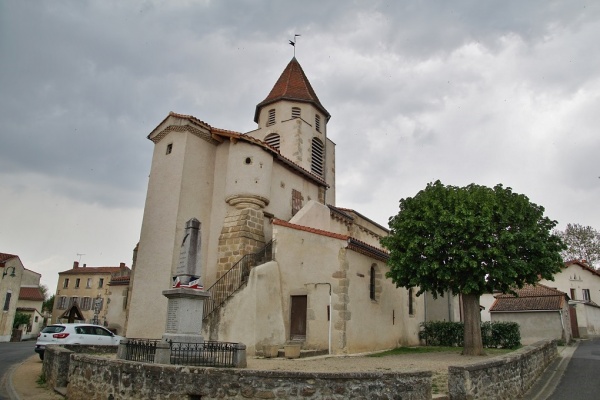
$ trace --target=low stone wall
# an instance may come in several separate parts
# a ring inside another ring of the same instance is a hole
[[[71,354],[67,399],[71,400],[118,399],[224,399],[289,399],[293,398],[314,399],[399,399],[412,400],[431,399],[431,372],[425,371],[406,373],[380,372],[364,373],[315,373],[280,371],[260,371],[241,369],[212,368],[151,364],[111,359],[80,354]]]
[[[55,388],[66,387],[69,381],[70,358],[71,354],[78,353],[105,354],[116,354],[117,350],[117,346],[101,346],[79,345],[51,345],[46,347],[42,369],[42,373],[45,378],[47,385],[51,388]]]
[[[448,380],[449,398],[452,400],[473,399],[514,399],[519,397],[527,391],[550,363],[558,355],[556,341],[548,340],[543,340],[508,354],[490,360],[463,366],[450,366]]]

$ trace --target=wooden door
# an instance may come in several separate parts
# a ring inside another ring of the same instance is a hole
[[[307,296],[291,296],[291,306],[290,329],[290,340],[304,340],[306,336],[307,307]]]
[[[580,337],[578,329],[578,323],[577,318],[576,311],[575,307],[571,306],[569,308],[570,319],[573,338],[578,338]]]

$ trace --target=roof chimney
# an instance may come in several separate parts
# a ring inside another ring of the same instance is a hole
[[[83,267],[84,269],[87,265],[85,262],[83,265]]]
[[[79,263],[78,261],[74,261],[73,266],[74,270],[75,269],[79,267]]]
[[[119,266],[121,268],[125,268],[126,266],[127,265],[123,262],[121,262]]]

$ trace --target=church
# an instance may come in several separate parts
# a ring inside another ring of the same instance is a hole
[[[200,222],[200,244],[199,259],[201,283],[210,296],[201,315],[190,315],[189,318],[202,318],[204,340],[245,343],[249,355],[260,353],[265,346],[279,346],[291,342],[300,344],[303,349],[325,351],[331,354],[351,354],[419,344],[419,327],[425,316],[425,296],[415,297],[416,289],[397,288],[386,276],[388,255],[379,242],[389,231],[357,211],[337,206],[335,193],[336,173],[335,158],[336,145],[327,135],[330,114],[320,100],[295,56],[285,68],[266,98],[256,105],[254,116],[256,130],[243,133],[213,127],[202,119],[172,112],[147,136],[154,148],[139,244],[135,252],[125,335],[130,338],[160,338],[165,331],[168,301],[161,293],[172,286],[187,221],[194,218]]]

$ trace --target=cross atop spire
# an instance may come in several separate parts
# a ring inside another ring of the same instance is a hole
[[[295,47],[296,43],[296,39],[298,36],[302,36],[299,34],[295,34],[293,40],[294,41],[290,40],[289,39],[289,44],[293,46],[294,48],[293,52],[294,54],[294,59],[295,57],[295,52],[296,48]]]

